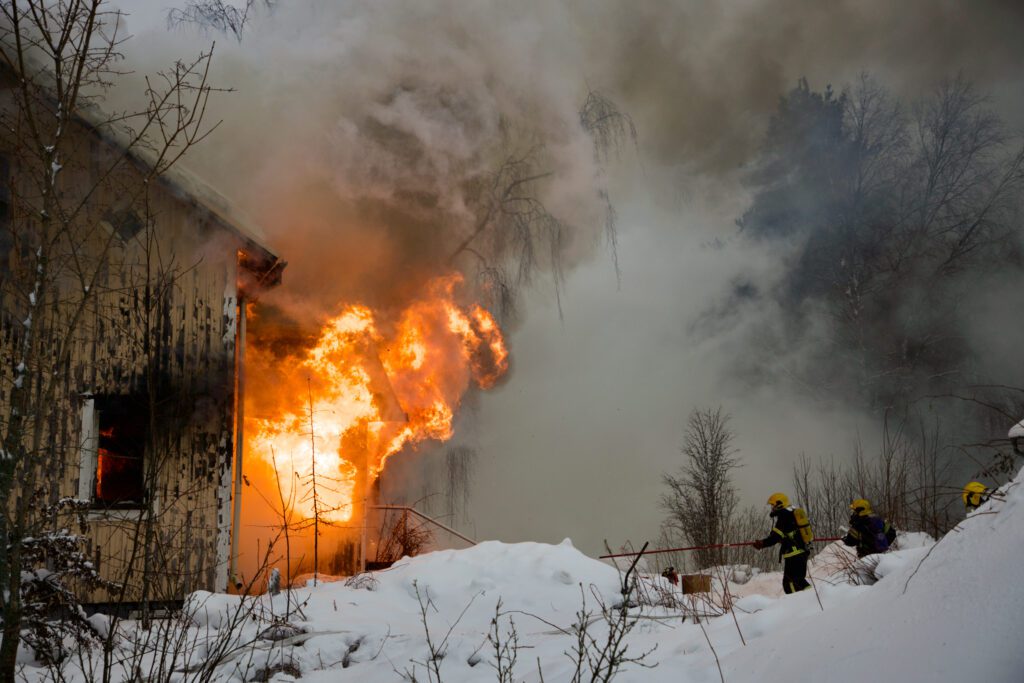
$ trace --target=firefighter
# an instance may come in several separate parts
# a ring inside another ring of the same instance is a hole
[[[679,582],[678,574],[673,566],[670,566],[662,572],[661,576],[668,580],[673,586],[677,586]]]
[[[850,505],[851,512],[850,525],[847,535],[841,540],[846,546],[856,546],[858,558],[887,551],[896,538],[896,530],[885,520],[877,515],[873,514],[870,502],[864,499],[854,499]]]
[[[774,493],[768,499],[768,503],[771,507],[770,516],[774,519],[773,527],[765,539],[754,541],[753,546],[756,550],[780,544],[779,555],[784,564],[783,577],[783,586],[785,593],[789,594],[807,589],[810,585],[806,579],[808,556],[808,549],[801,536],[796,518],[787,496],[782,493]]]
[[[973,480],[964,486],[962,497],[967,513],[972,512],[990,499],[991,491],[983,484]]]

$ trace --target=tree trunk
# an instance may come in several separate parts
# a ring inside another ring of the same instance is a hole
[[[8,599],[4,602],[3,619],[3,634],[0,643],[0,681],[6,682],[14,680],[17,652],[20,639],[21,621],[22,612],[20,590],[20,572],[11,570],[8,574],[5,589],[8,593]],[[11,549],[8,557],[12,568],[20,567],[20,547],[16,543],[11,545]]]

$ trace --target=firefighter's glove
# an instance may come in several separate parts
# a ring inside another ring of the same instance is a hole
[[[764,544],[762,540],[756,540],[751,544],[754,548],[759,550],[763,548]]]

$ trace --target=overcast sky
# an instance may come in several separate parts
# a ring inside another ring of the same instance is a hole
[[[239,90],[215,112],[225,124],[188,162],[263,223],[271,245],[291,244],[287,280],[304,281],[303,266],[328,239],[321,233],[303,246],[270,218],[296,210],[286,196],[275,198],[281,213],[268,204],[267,189],[294,171],[282,158],[330,169],[339,185],[356,188],[361,158],[351,159],[355,113],[368,94],[436,79],[457,92],[460,82],[437,70],[444,63],[476,84],[465,96],[485,122],[490,109],[526,124],[525,111],[555,123],[538,131],[558,130],[585,85],[599,88],[631,114],[639,129],[638,146],[613,163],[610,188],[620,216],[621,285],[605,248],[589,249],[568,273],[560,319],[549,280],[541,276],[522,301],[520,321],[508,330],[514,368],[505,384],[481,397],[455,439],[479,449],[469,528],[479,538],[556,541],[569,536],[586,552],[598,553],[604,538],[614,546],[656,538],[661,474],[677,467],[686,417],[693,408],[722,406],[731,414],[744,467],[736,477],[744,502],[759,504],[775,489],[788,490],[795,455],[847,457],[858,432],[870,443],[877,426],[873,418],[820,405],[790,389],[750,388],[728,371],[742,358],[750,326],[714,336],[693,334],[692,325],[740,273],[770,273],[779,255],[760,253],[736,237],[735,221],[749,199],[737,180],[754,155],[778,96],[806,75],[813,87],[844,86],[866,69],[900,92],[921,95],[941,77],[961,72],[978,82],[1017,131],[1024,126],[1019,114],[1024,102],[1024,15],[1018,2],[743,0],[728,2],[536,2],[510,8],[496,1],[465,7],[456,1],[344,3],[280,0],[276,13],[239,44],[219,36],[220,81]],[[162,17],[175,0],[131,2],[128,26],[138,37],[125,51],[146,66],[209,42],[212,36],[165,30]],[[323,151],[343,139],[347,156]],[[298,192],[304,207],[319,202]]]

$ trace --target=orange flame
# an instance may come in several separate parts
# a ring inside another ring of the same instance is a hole
[[[454,295],[463,278],[457,274],[431,280],[424,297],[408,306],[392,325],[381,325],[371,309],[353,304],[325,323],[316,342],[296,366],[285,371],[283,384],[272,389],[286,396],[277,416],[248,418],[249,450],[265,461],[295,470],[278,473],[283,481],[292,481],[293,511],[302,518],[312,518],[316,509],[325,521],[344,522],[352,518],[360,469],[371,482],[380,473],[386,459],[408,446],[430,439],[442,441],[452,438],[452,422],[464,393],[473,384],[485,389],[493,386],[508,369],[508,354],[500,328],[489,312],[478,305],[461,306]],[[317,476],[318,501],[310,495],[314,468]]]

